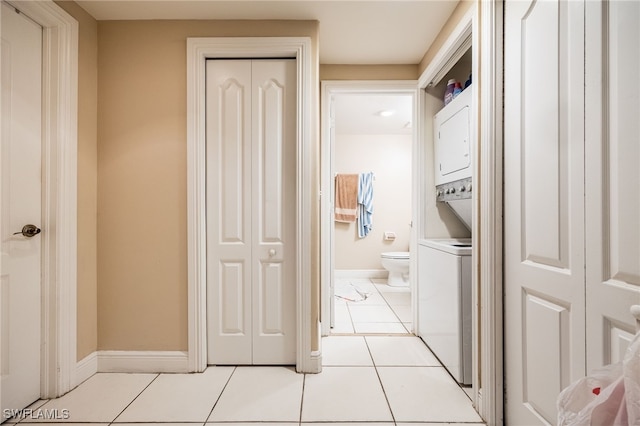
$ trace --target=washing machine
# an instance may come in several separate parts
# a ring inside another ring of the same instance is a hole
[[[420,265],[420,274],[418,280],[418,329],[419,335],[448,371],[462,385],[472,385],[472,305],[471,301],[472,289],[472,257],[471,238],[465,239],[427,239],[419,241],[418,258]]]

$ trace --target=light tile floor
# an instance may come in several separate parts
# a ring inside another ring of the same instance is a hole
[[[140,374],[98,373],[71,392],[58,399],[36,402],[30,407],[32,414],[22,419],[9,419],[6,424],[34,425],[53,424],[133,426],[164,423],[172,426],[219,425],[239,426],[264,425],[345,426],[349,425],[408,426],[455,424],[480,425],[482,420],[474,410],[468,395],[450,376],[420,339],[411,334],[411,295],[409,289],[387,286],[385,280],[349,280],[351,285],[368,294],[367,299],[356,303],[336,298],[336,321],[332,336],[323,339],[323,371],[319,374],[297,374],[292,367],[275,367],[215,366],[199,374]],[[35,417],[49,416],[67,417],[69,419],[47,420]]]
[[[219,425],[237,426],[262,425],[346,426],[354,424],[384,426],[398,425],[407,426],[449,424],[479,425],[483,423],[472,407],[471,400],[450,376],[419,338],[409,335],[399,336],[331,336],[323,339],[323,371],[319,374],[298,374],[289,367],[244,367],[222,366],[210,367],[202,374],[138,374],[98,373],[71,392],[58,399],[38,402],[31,407],[34,413],[68,413],[70,418],[48,423],[63,424],[97,424],[122,426],[165,423],[172,426]],[[23,425],[47,423],[31,417],[19,421]]]
[[[410,334],[412,329],[411,300],[411,295],[409,287],[394,287],[386,285],[386,279],[341,279],[336,281],[336,285],[351,285],[367,295],[366,300],[356,301],[346,300],[337,296],[335,300],[335,322],[331,333],[336,335],[357,334]]]

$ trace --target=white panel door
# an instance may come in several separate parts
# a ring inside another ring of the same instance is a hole
[[[508,1],[505,5],[505,253],[505,343],[506,423],[513,426],[552,423],[556,421],[556,397],[562,389],[585,373],[584,211],[584,3],[559,0],[535,1]]]
[[[631,304],[640,304],[640,86],[628,83],[640,76],[640,1],[587,1],[586,6],[586,165],[588,172],[586,176],[586,249],[587,357],[587,372],[603,365],[620,361],[635,330],[635,323],[629,311]]]
[[[296,72],[294,60],[254,60],[252,64],[252,165],[253,271],[253,364],[295,364],[295,333],[296,329],[295,312],[296,289],[295,284],[295,270],[296,248],[295,241],[296,151],[295,147],[296,127]]]
[[[295,364],[295,261],[296,257],[295,232],[296,163],[295,140],[295,119],[296,105],[295,60],[212,60],[207,62],[207,169],[208,337],[209,364]]]
[[[38,399],[40,394],[41,319],[41,235],[29,237],[21,234],[13,235],[27,224],[39,225],[41,221],[41,85],[42,31],[41,27],[3,2],[2,7],[2,57],[1,64],[2,94],[2,137],[0,153],[1,195],[0,228],[2,232],[0,281],[1,289],[1,375],[2,387],[1,414],[6,409],[21,409]]]
[[[252,255],[252,208],[251,91],[251,61],[207,61],[207,240],[208,364],[252,364],[252,319],[251,315]]]

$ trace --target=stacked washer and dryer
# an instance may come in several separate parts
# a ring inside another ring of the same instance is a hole
[[[472,275],[472,251],[470,238],[457,239],[424,239],[419,241],[418,259],[419,265],[418,294],[418,325],[419,335],[455,379],[463,385],[472,385],[472,306],[471,297]],[[470,231],[472,224],[472,166],[471,117],[472,87],[469,86],[434,116],[435,167],[436,201],[446,203]]]

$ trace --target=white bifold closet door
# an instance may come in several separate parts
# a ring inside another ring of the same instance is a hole
[[[208,364],[295,364],[295,311],[296,221],[295,217],[296,175],[296,60],[278,59],[257,59],[253,60],[207,60],[207,147],[207,272]]]
[[[557,395],[570,384],[604,365],[621,361],[635,332],[635,320],[630,311],[631,305],[640,304],[640,174],[638,166],[640,158],[640,91],[637,84],[629,84],[640,72],[640,3],[632,1],[611,1],[515,0],[505,2],[505,114],[504,119],[505,273],[505,424],[513,425],[557,424]]]

